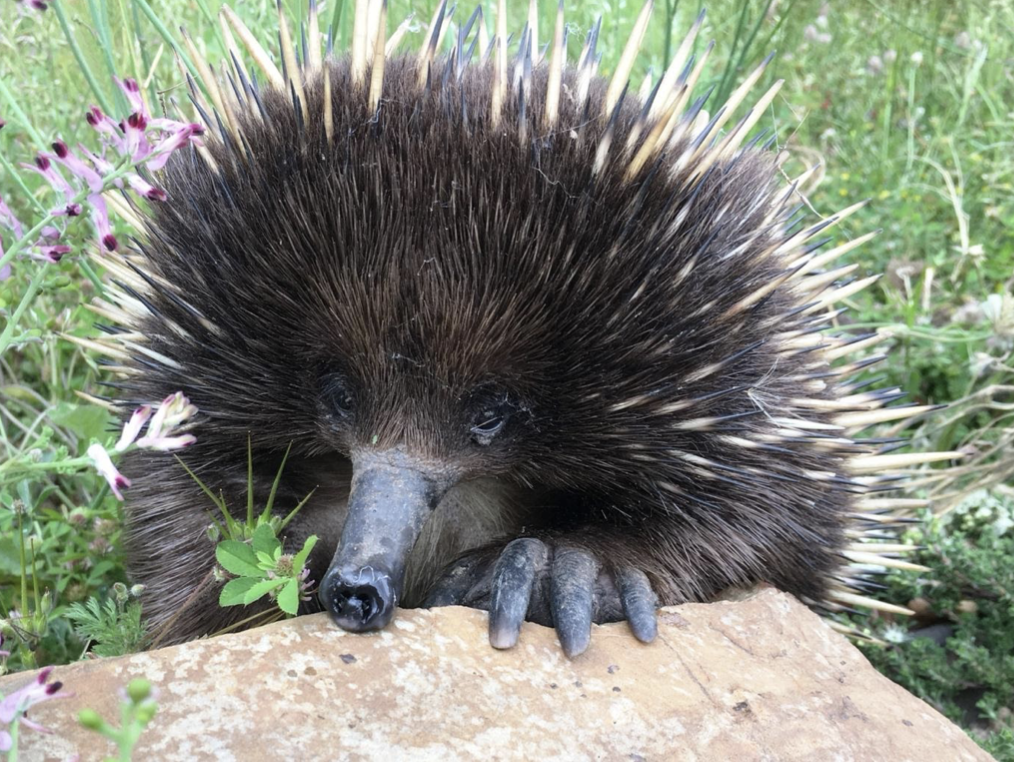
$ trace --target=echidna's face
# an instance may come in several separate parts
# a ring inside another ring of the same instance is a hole
[[[524,471],[541,448],[538,431],[539,409],[552,410],[552,383],[542,374],[547,384],[536,400],[530,387],[539,351],[518,345],[508,310],[494,292],[475,298],[480,289],[474,282],[460,285],[472,295],[452,297],[457,287],[438,272],[420,276],[396,304],[379,303],[370,288],[370,278],[350,273],[342,283],[341,313],[316,317],[306,330],[315,337],[317,360],[308,364],[311,390],[306,399],[315,422],[317,440],[328,449],[348,456],[353,466],[352,490],[339,548],[320,586],[320,599],[343,628],[357,630],[381,627],[388,621],[400,596],[407,558],[428,518],[449,487],[471,478]],[[351,316],[369,325],[350,326]]]

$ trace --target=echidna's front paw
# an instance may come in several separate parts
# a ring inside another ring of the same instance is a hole
[[[432,588],[425,606],[463,605],[489,610],[489,642],[496,648],[510,648],[516,644],[524,620],[555,627],[564,652],[571,658],[588,648],[592,621],[598,623],[627,620],[635,637],[644,642],[653,641],[657,630],[655,615],[657,598],[643,571],[628,567],[615,568],[590,550],[570,544],[553,544],[534,538],[522,538],[510,542],[498,555],[487,551],[466,556],[453,565]]]

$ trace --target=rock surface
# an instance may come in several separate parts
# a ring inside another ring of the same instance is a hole
[[[31,717],[56,731],[50,736],[23,731],[21,760],[65,760],[76,752],[84,762],[116,754],[111,744],[76,725],[77,711],[87,706],[118,723],[118,689],[134,677],[145,676],[159,688],[159,711],[141,740],[134,760],[455,760],[459,759],[580,760],[911,760],[919,762],[990,759],[956,725],[876,672],[857,649],[788,595],[766,589],[743,601],[674,607],[660,613],[659,639],[649,647],[636,643],[623,624],[596,627],[589,650],[572,662],[563,657],[553,631],[526,623],[518,648],[500,653],[487,646],[485,613],[461,608],[402,611],[387,631],[369,635],[346,634],[321,615],[308,616],[245,632],[131,656],[58,667],[53,675],[77,696],[36,706]],[[0,679],[4,693],[26,681],[25,674]]]

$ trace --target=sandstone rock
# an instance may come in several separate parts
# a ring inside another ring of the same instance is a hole
[[[922,762],[990,759],[956,725],[876,672],[858,650],[788,595],[765,589],[747,600],[675,607],[661,612],[658,641],[648,647],[635,642],[623,624],[596,627],[589,651],[571,663],[562,655],[552,630],[526,624],[518,648],[501,653],[487,646],[485,613],[461,608],[402,611],[387,631],[369,635],[346,634],[320,614],[153,652],[59,667],[53,675],[77,696],[36,706],[32,718],[55,730],[53,736],[22,732],[22,760],[65,760],[76,751],[85,762],[116,753],[105,740],[76,726],[78,710],[93,707],[108,719],[119,721],[118,689],[134,677],[145,676],[159,688],[159,712],[143,737],[135,760],[455,760],[459,759],[588,760],[911,760]],[[29,677],[23,674],[2,679],[0,690],[10,691]]]

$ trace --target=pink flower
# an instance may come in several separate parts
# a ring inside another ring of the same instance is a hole
[[[165,191],[155,187],[136,174],[129,174],[126,179],[132,190],[136,193],[150,200],[163,201],[167,200],[167,195]]]
[[[63,256],[71,251],[71,247],[66,245],[38,245],[29,251],[28,256],[32,259],[55,264],[60,262]]]
[[[12,231],[17,238],[23,237],[23,228],[20,222],[5,203],[2,197],[0,197],[0,225]]]
[[[115,452],[122,452],[136,440],[142,428],[151,416],[151,407],[146,405],[136,409],[127,423],[124,428],[120,438],[114,448]]]
[[[140,88],[136,80],[130,77],[122,79],[114,76],[114,80],[126,96],[132,110],[137,113],[147,116],[147,112],[141,94]]]
[[[56,156],[56,160],[76,176],[84,180],[92,193],[101,192],[103,184],[101,176],[81,159],[73,154],[63,141],[57,141],[52,144]]]
[[[123,131],[119,125],[110,117],[106,115],[96,106],[92,106],[86,115],[86,119],[91,126],[120,153],[124,154],[122,135]]]
[[[145,132],[148,126],[146,117],[140,113],[133,113],[121,124],[125,137],[123,148],[123,153],[134,162],[140,161],[151,153],[151,147],[146,137]]]
[[[74,150],[61,140],[52,144],[54,154],[39,153],[33,164],[22,165],[43,177],[53,190],[63,196],[64,205],[51,211],[51,216],[78,216],[84,211],[77,199],[86,194],[92,223],[103,249],[114,252],[118,247],[102,193],[111,188],[127,188],[149,201],[164,201],[167,197],[165,192],[133,170],[143,163],[151,172],[162,169],[172,153],[190,143],[200,144],[199,136],[204,132],[203,126],[151,115],[146,107],[139,83],[131,78],[113,78],[129,103],[131,114],[119,121],[105,114],[96,106],[90,106],[85,118],[98,134],[102,146],[94,152],[80,145]],[[23,228],[0,198],[0,228],[6,227],[13,231],[18,244],[29,257],[48,262],[56,262],[71,249],[54,240],[31,243],[21,240]],[[10,277],[11,266],[0,266],[0,281]],[[38,7],[46,5],[42,0],[29,0]]]
[[[101,194],[95,193],[88,196],[88,201],[91,207],[91,218],[97,234],[102,244],[108,252],[116,250],[118,243],[112,231],[108,213],[108,209],[105,201]]]
[[[64,195],[66,204],[63,210],[54,210],[54,214],[60,215],[77,216],[81,211],[80,205],[73,203],[75,191],[52,162],[49,155],[44,153],[39,153],[35,160],[34,164],[22,164],[22,166],[41,175],[55,191]]]
[[[123,496],[120,489],[131,486],[131,482],[117,470],[105,448],[97,443],[90,446],[87,451],[87,455],[91,458],[97,470],[106,480],[117,499],[123,501]]]
[[[196,138],[204,133],[204,128],[198,124],[181,124],[179,129],[162,140],[152,151],[153,158],[146,163],[146,167],[151,171],[156,171],[163,168],[169,157],[172,153],[190,142],[199,143]]]
[[[197,409],[180,391],[164,399],[152,418],[145,436],[136,441],[139,447],[163,451],[178,449],[191,445],[197,440],[192,434],[176,434],[174,429],[196,415]]]
[[[103,157],[96,154],[83,145],[79,144],[78,151],[84,155],[94,166],[101,175],[105,175],[113,172],[115,168],[113,164]],[[122,183],[117,183],[118,187],[122,187]]]
[[[51,731],[28,719],[26,715],[30,708],[42,702],[52,699],[70,697],[69,693],[58,693],[63,685],[59,681],[47,684],[48,679],[54,667],[46,667],[40,671],[32,682],[5,697],[0,703],[0,728],[6,727],[17,721],[26,727],[38,732],[47,733]],[[0,751],[10,751],[14,741],[6,730],[0,730]]]

